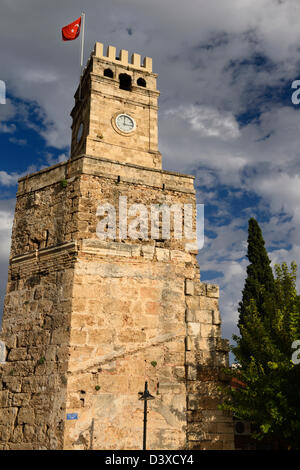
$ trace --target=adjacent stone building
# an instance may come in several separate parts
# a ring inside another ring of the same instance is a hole
[[[150,58],[145,58],[142,65],[138,53],[129,61],[127,51],[122,50],[117,58],[115,48],[110,46],[105,57],[102,44],[97,42],[82,76],[71,115],[73,119],[70,160],[19,179],[1,339],[5,344],[5,363],[0,365],[0,449],[141,449],[143,437],[143,402],[138,399],[146,380],[155,399],[149,402],[148,449],[233,449],[233,430],[231,417],[219,410],[221,369],[228,363],[228,343],[220,337],[219,291],[217,286],[200,282],[196,242],[189,234],[196,228],[196,201],[193,177],[162,170],[157,128],[158,92]],[[170,208],[188,208],[165,229],[165,216]],[[187,231],[189,208],[194,211]]]

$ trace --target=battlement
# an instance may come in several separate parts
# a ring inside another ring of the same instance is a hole
[[[107,55],[105,56],[103,52],[104,48],[103,44],[99,42],[95,42],[94,50],[92,54],[96,57],[107,60],[111,62],[123,65],[132,67],[137,69],[146,71],[152,73],[152,58],[148,57],[144,58],[142,65],[141,64],[141,55],[136,53],[132,53],[131,60],[129,63],[129,54],[127,50],[120,50],[119,56],[116,55],[116,47],[109,45],[107,48]]]

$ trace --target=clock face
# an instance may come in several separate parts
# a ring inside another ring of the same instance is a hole
[[[136,129],[134,128],[136,127],[135,122],[133,118],[126,114],[119,114],[116,118],[116,124],[119,130],[121,130],[122,132],[129,133]]]
[[[77,143],[79,143],[82,137],[83,133],[83,123],[81,123],[78,130],[77,135],[77,139],[76,137]]]

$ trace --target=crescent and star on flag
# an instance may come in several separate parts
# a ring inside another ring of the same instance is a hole
[[[81,23],[81,17],[78,18],[78,19],[62,28],[62,40],[65,41],[69,41],[74,40],[80,35]]]
[[[81,26],[82,28],[81,43],[81,67],[83,66],[83,62],[84,42],[85,18],[85,13],[83,12],[80,17],[71,23],[65,26],[61,29],[62,35],[62,40],[65,41],[71,41],[76,39],[79,37],[81,30]]]

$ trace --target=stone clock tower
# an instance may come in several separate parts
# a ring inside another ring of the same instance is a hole
[[[2,330],[0,337],[3,354],[0,370],[0,449],[141,449],[143,440],[143,403],[139,398],[146,380],[154,399],[149,404],[147,449],[231,449],[233,445],[232,419],[217,408],[221,398],[218,386],[222,384],[222,367],[228,363],[228,343],[221,339],[217,286],[200,282],[194,239],[196,204],[193,176],[163,171],[158,147],[156,74],[152,73],[152,60],[147,57],[142,61],[137,53],[129,60],[127,51],[121,50],[117,58],[115,48],[110,46],[104,56],[102,44],[96,43],[75,95],[70,160],[19,179]]]
[[[73,119],[71,153],[71,158],[83,153],[100,158],[109,158],[125,163],[130,163],[153,168],[161,168],[161,156],[158,150],[157,114],[159,93],[156,88],[157,74],[152,73],[152,60],[146,56],[142,66],[140,54],[132,54],[132,61],[128,63],[128,52],[124,50],[120,51],[119,57],[116,57],[116,48],[108,46],[107,57],[103,56],[103,44],[96,43],[93,59],[89,61],[86,72],[83,77],[81,85],[75,97],[75,106],[71,114]]]

